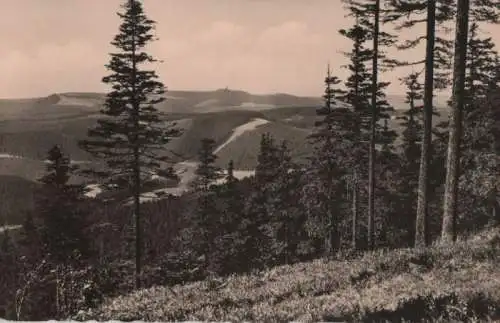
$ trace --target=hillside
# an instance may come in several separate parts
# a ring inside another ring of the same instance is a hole
[[[500,229],[489,230],[453,246],[435,246],[425,250],[402,249],[391,251],[378,251],[350,261],[338,261],[316,260],[312,262],[276,267],[259,273],[209,280],[171,287],[155,287],[104,301],[103,305],[93,311],[79,313],[78,319],[88,320],[157,321],[183,321],[187,320],[226,321],[286,322],[296,320],[304,322],[319,321],[391,322],[409,321],[413,322],[428,321],[475,321],[500,320]]]
[[[18,215],[23,215],[34,208],[34,194],[37,184],[33,182],[17,176],[0,175],[0,226],[8,224],[9,225],[21,224],[24,217]]]
[[[181,183],[187,183],[194,169],[201,140],[206,137],[213,138],[217,146],[218,166],[225,168],[230,160],[234,161],[235,169],[241,173],[253,170],[256,166],[261,134],[268,132],[278,141],[287,140],[295,161],[302,162],[313,150],[307,139],[317,121],[316,108],[321,105],[321,99],[315,98],[299,97],[285,94],[255,95],[243,91],[225,90],[212,91],[169,91],[165,102],[161,103],[158,107],[164,114],[165,122],[175,122],[183,131],[182,136],[173,140],[166,148],[175,152],[174,161],[181,177]],[[94,93],[62,93],[40,98],[13,100],[0,100],[0,175],[16,176],[33,182],[42,175],[45,167],[43,161],[48,150],[55,144],[60,144],[76,163],[95,163],[90,155],[78,147],[77,141],[86,137],[87,129],[95,124],[104,100],[104,94]],[[398,132],[402,130],[397,119],[404,110],[399,109],[395,111],[388,125]],[[404,108],[404,99],[394,95],[391,100],[398,104],[397,108]],[[447,118],[446,110],[441,109],[441,116],[434,119],[436,124]],[[259,126],[247,128],[256,120],[261,120]],[[72,178],[73,182],[80,183],[84,178]],[[185,191],[182,186],[169,191]],[[23,158],[9,158],[10,154]]]
[[[177,121],[184,130],[183,136],[168,146],[185,159],[190,159],[196,156],[200,140],[204,137],[211,137],[219,144],[229,137],[234,128],[248,122],[254,118],[262,118],[271,122],[267,129],[283,139],[298,142],[306,136],[296,134],[311,130],[316,119],[315,110],[322,102],[316,98],[306,98],[283,94],[269,95],[253,95],[242,91],[220,90],[211,92],[179,91],[168,91],[168,99],[158,108],[166,114],[166,120]],[[57,143],[61,145],[74,160],[90,160],[90,155],[78,148],[77,141],[85,137],[88,127],[94,125],[104,98],[104,94],[90,93],[66,93],[51,95],[45,98],[14,100],[0,100],[0,153],[7,153],[40,160],[44,158],[47,150]],[[248,149],[255,150],[256,147],[245,147],[244,151],[235,155],[233,159],[243,161],[240,167],[251,167],[251,162],[245,161]],[[403,108],[400,97],[394,96],[392,101],[397,102],[399,108]],[[390,126],[397,129],[399,126],[397,120],[391,120]],[[441,118],[436,118],[436,123],[447,116],[445,112]],[[400,110],[395,110],[394,115],[400,114]],[[290,126],[284,128],[283,124]]]

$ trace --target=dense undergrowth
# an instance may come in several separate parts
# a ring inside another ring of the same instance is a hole
[[[465,241],[460,241],[452,246],[437,245],[423,250],[407,249],[371,252],[351,261],[327,260],[323,259],[291,265],[281,266],[255,273],[221,279],[213,278],[198,282],[170,287],[155,287],[107,300],[97,309],[79,312],[75,319],[117,320],[128,321],[138,320],[159,321],[198,320],[211,321],[270,321],[279,322],[296,320],[305,321],[348,321],[367,322],[484,321],[500,319],[500,229],[490,229]]]

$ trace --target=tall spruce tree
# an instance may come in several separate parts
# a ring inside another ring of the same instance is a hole
[[[486,184],[490,182],[487,177],[496,177],[495,167],[491,167],[491,160],[495,153],[493,147],[495,135],[492,127],[496,120],[488,103],[488,95],[491,89],[500,85],[500,80],[498,76],[498,66],[500,66],[500,57],[495,49],[491,37],[482,37],[480,23],[475,21],[474,8],[470,8],[472,22],[469,29],[469,39],[467,43],[467,53],[465,87],[464,91],[465,97],[463,113],[463,131],[461,144],[458,205],[460,214],[468,214],[459,220],[461,226],[471,227],[470,223],[479,226],[496,218],[495,214],[497,205],[494,195],[494,186]]]
[[[144,49],[155,37],[152,33],[155,23],[146,17],[141,0],[126,0],[122,6],[123,12],[117,13],[122,21],[119,32],[111,43],[119,51],[110,54],[111,60],[106,66],[111,74],[103,78],[103,82],[111,86],[112,90],[107,95],[104,107],[101,111],[103,117],[97,121],[97,125],[88,131],[88,139],[81,141],[81,147],[96,157],[104,159],[107,166],[106,170],[93,172],[107,182],[122,182],[131,190],[133,197],[135,224],[135,276],[136,286],[140,287],[142,248],[142,238],[140,197],[141,187],[145,178],[161,172],[165,163],[171,161],[164,147],[174,137],[179,136],[179,130],[172,125],[165,125],[159,112],[155,106],[164,100],[164,85],[159,81],[155,71],[146,69],[145,64],[156,62]],[[172,174],[169,170],[162,175],[169,176]]]
[[[219,216],[215,201],[216,201],[216,192],[212,188],[216,181],[223,177],[222,169],[215,165],[217,157],[213,152],[216,144],[214,140],[209,138],[202,138],[201,145],[198,155],[199,164],[195,172],[197,177],[192,183],[194,191],[197,195],[197,206],[194,224],[197,230],[198,238],[193,236],[193,239],[202,239],[198,246],[198,250],[205,259],[205,268],[212,272],[216,272],[219,268],[215,268],[220,264],[211,261],[211,257],[215,250],[215,241],[217,233],[217,228],[219,220]]]
[[[403,128],[401,140],[402,140],[402,149],[400,158],[401,162],[399,169],[399,175],[398,204],[400,205],[401,215],[398,219],[400,222],[400,229],[410,234],[404,234],[404,240],[413,241],[415,236],[415,226],[414,215],[416,211],[417,192],[420,156],[421,152],[420,145],[422,138],[422,106],[420,103],[423,98],[423,87],[419,79],[420,73],[413,72],[402,80],[407,88],[405,104],[408,103],[408,108],[400,118],[400,124]]]
[[[399,22],[395,29],[410,28],[422,22],[426,23],[426,34],[415,39],[406,41],[397,48],[403,50],[416,47],[424,40],[426,40],[426,53],[424,59],[416,62],[396,62],[395,65],[416,65],[425,63],[424,103],[423,114],[424,124],[421,153],[417,206],[415,247],[426,246],[429,242],[428,227],[429,181],[429,165],[431,161],[431,149],[433,104],[434,88],[447,88],[450,67],[449,60],[451,54],[452,42],[436,34],[437,27],[442,26],[448,22],[453,13],[453,5],[451,0],[425,0],[419,1],[393,0],[388,3],[391,14],[386,17],[386,21]],[[413,16],[421,14],[426,11],[426,19],[418,19]]]
[[[356,11],[356,23],[351,29],[338,31],[344,36],[352,40],[353,46],[351,52],[344,55],[350,59],[350,63],[346,66],[351,73],[344,85],[347,90],[344,95],[340,95],[339,99],[351,105],[353,109],[355,125],[353,132],[354,139],[350,144],[349,150],[351,155],[349,160],[344,162],[350,162],[351,172],[347,179],[352,190],[352,202],[351,206],[352,228],[356,230],[359,216],[360,196],[360,189],[365,180],[366,171],[368,164],[368,156],[369,150],[366,144],[370,139],[370,102],[372,86],[371,79],[371,74],[368,70],[367,64],[372,60],[373,54],[372,50],[366,48],[366,43],[369,41],[370,33],[368,29],[360,23],[362,19],[367,19],[356,9],[351,6],[351,10]],[[368,219],[368,231],[370,231],[372,220]],[[358,239],[356,238],[356,232],[353,232],[353,241]],[[369,240],[372,234],[369,234]],[[368,246],[372,243],[369,241]],[[343,164],[346,166],[350,164]]]
[[[215,242],[216,251],[213,257],[220,266],[220,272],[223,274],[242,272],[248,269],[247,265],[248,263],[247,255],[242,252],[242,248],[245,238],[240,229],[241,223],[244,218],[242,211],[244,208],[244,201],[245,197],[239,181],[234,175],[234,163],[231,159],[227,167],[227,173],[225,177],[225,182],[221,185],[217,191],[217,198],[222,206],[219,208],[220,216],[218,235]]]
[[[388,83],[378,83],[378,77],[380,68],[383,64],[387,69],[387,60],[383,48],[394,44],[394,37],[387,33],[381,31],[381,13],[380,0],[371,1],[355,0],[343,0],[348,4],[352,15],[356,17],[356,27],[364,29],[365,37],[372,40],[371,52],[370,50],[372,67],[371,76],[370,97],[369,120],[368,178],[368,247],[373,250],[375,243],[375,234],[374,230],[375,220],[374,216],[376,179],[375,177],[376,142],[382,133],[377,126],[380,118],[388,118],[386,111],[390,108],[383,98],[384,94],[383,90],[387,87]],[[356,42],[362,42],[362,39],[354,39],[356,49]],[[379,116],[380,109],[383,114]]]
[[[456,7],[453,0],[423,0],[419,1],[397,0],[391,0],[386,8],[390,13],[386,16],[385,21],[390,22],[396,22],[396,30],[411,28],[421,23],[426,23],[427,27],[426,35],[417,37],[411,40],[407,40],[397,47],[402,50],[413,48],[419,45],[422,41],[426,40],[426,58],[411,62],[392,61],[397,66],[419,65],[425,63],[425,72],[424,123],[424,134],[422,142],[422,149],[419,180],[419,194],[417,212],[417,218],[416,245],[421,246],[425,245],[429,242],[427,229],[429,196],[429,165],[432,161],[431,155],[432,109],[432,101],[434,89],[443,90],[451,86],[451,58],[453,54],[453,40],[447,38],[450,30],[449,25],[456,15]],[[471,15],[475,21],[488,22],[498,21],[498,6],[494,0],[471,0]],[[426,12],[427,16],[424,20],[418,16]],[[437,133],[441,137],[447,136]]]
[[[252,258],[252,268],[262,268],[276,262],[276,255],[280,247],[277,243],[275,236],[274,224],[270,207],[273,196],[272,192],[272,188],[274,181],[278,175],[280,167],[279,148],[276,144],[274,139],[269,133],[265,133],[261,137],[259,152],[257,159],[258,163],[256,167],[255,175],[252,181],[252,192],[245,201],[244,214],[244,218],[242,222],[242,233],[245,238],[245,241],[242,247],[246,254]]]
[[[375,221],[374,217],[375,197],[375,158],[376,154],[375,149],[375,143],[376,129],[378,114],[377,94],[378,90],[378,48],[379,44],[380,14],[380,0],[375,0],[374,11],[373,37],[372,72],[371,107],[370,134],[369,159],[369,178],[368,197],[369,201],[368,210],[368,245],[370,249],[373,249],[375,245],[374,228]]]
[[[303,190],[302,202],[304,203],[308,218],[307,225],[308,233],[314,241],[314,247],[319,254],[323,252],[330,254],[339,249],[341,244],[340,231],[343,214],[342,206],[345,202],[345,198],[342,194],[345,184],[343,180],[344,176],[348,174],[353,164],[350,150],[354,145],[356,138],[354,130],[359,122],[352,110],[345,106],[340,106],[338,98],[346,93],[336,87],[341,81],[331,74],[330,66],[328,66],[327,76],[325,78],[324,106],[317,110],[318,120],[315,124],[315,129],[309,138],[314,148],[314,153],[310,160],[310,165],[306,173],[307,183]],[[324,243],[322,247],[319,242]]]
[[[305,218],[298,205],[299,193],[300,174],[297,170],[297,165],[293,164],[290,150],[286,141],[282,141],[280,146],[278,147],[277,158],[279,165],[276,170],[276,175],[269,186],[268,193],[269,202],[268,212],[275,231],[278,248],[274,250],[275,254],[274,258],[277,263],[291,263],[296,261],[298,246],[303,236],[303,226]]]
[[[351,60],[347,67],[351,73],[345,84],[347,91],[344,95],[339,97],[343,101],[352,105],[357,120],[357,124],[354,129],[357,143],[349,150],[352,152],[353,170],[360,181],[359,183],[363,183],[363,178],[368,175],[368,191],[369,195],[368,218],[368,247],[373,249],[375,242],[374,224],[375,180],[374,174],[375,164],[375,144],[380,144],[385,141],[394,139],[394,135],[384,138],[389,132],[383,132],[379,123],[380,119],[389,119],[388,111],[393,110],[385,99],[384,89],[390,84],[385,82],[377,82],[379,58],[384,59],[386,58],[383,52],[378,50],[378,42],[386,45],[392,43],[392,36],[382,32],[379,40],[378,21],[373,22],[369,20],[371,14],[378,16],[378,10],[366,4],[350,2],[349,9],[356,18],[356,24],[349,30],[340,30],[341,34],[353,41],[353,48],[350,53],[344,54]],[[367,42],[377,39],[377,46],[368,49]],[[370,61],[372,65],[372,72],[368,69]],[[353,206],[353,216],[357,211]],[[359,195],[354,193],[353,197]]]
[[[446,171],[447,169],[443,210],[442,242],[447,243],[454,243],[457,237],[457,205],[460,155],[460,147],[462,128],[462,114],[465,103],[465,92],[466,64],[468,33],[469,6],[469,0],[457,0],[457,11],[456,26],[455,47],[454,68],[453,75],[454,79],[453,84],[453,102],[450,117],[450,127]]]

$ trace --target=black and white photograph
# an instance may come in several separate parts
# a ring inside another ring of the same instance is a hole
[[[251,322],[500,322],[500,0],[0,0],[0,321]]]

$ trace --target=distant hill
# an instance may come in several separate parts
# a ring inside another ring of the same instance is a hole
[[[157,106],[164,114],[165,122],[176,122],[183,131],[182,136],[172,141],[167,148],[176,153],[175,162],[195,162],[201,139],[206,137],[213,138],[220,147],[217,152],[219,166],[226,167],[229,160],[234,159],[236,170],[254,170],[259,147],[260,135],[266,132],[271,133],[277,141],[287,140],[296,161],[303,161],[313,150],[307,139],[317,119],[316,109],[322,105],[321,98],[303,97],[286,94],[255,95],[244,91],[226,90],[216,91],[168,91],[166,101]],[[99,93],[59,93],[40,98],[0,100],[0,175],[14,176],[31,181],[35,180],[43,174],[45,167],[43,161],[48,150],[55,144],[60,144],[73,160],[86,163],[93,163],[91,156],[77,146],[78,140],[86,137],[87,129],[95,124],[106,95]],[[396,108],[388,125],[400,133],[401,130],[397,117],[405,110],[404,96],[391,96],[388,101],[395,102]],[[442,116],[434,119],[436,124],[447,118],[447,109],[440,108]],[[258,127],[250,127],[255,120],[264,120]],[[5,158],[9,155],[16,155],[24,158]],[[74,182],[81,182],[83,178],[75,178]],[[235,133],[244,129],[242,133]]]

